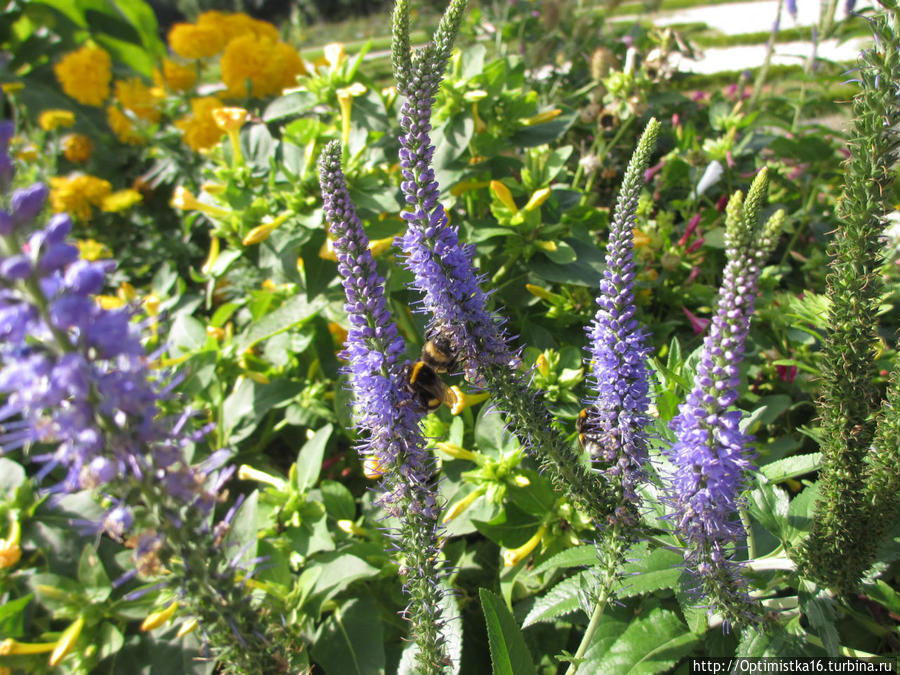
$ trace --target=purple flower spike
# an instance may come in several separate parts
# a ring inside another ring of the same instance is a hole
[[[590,361],[596,395],[589,403],[587,423],[582,433],[592,435],[602,455],[592,459],[601,460],[606,474],[621,485],[623,496],[630,503],[637,503],[636,485],[643,475],[643,466],[647,459],[647,438],[646,434],[649,382],[646,360],[650,353],[645,332],[635,318],[634,289],[635,274],[633,236],[636,208],[643,184],[643,178],[661,126],[656,119],[650,119],[626,171],[611,225],[606,255],[606,266],[597,301],[599,308],[594,319],[588,328]]]
[[[457,228],[450,225],[443,206],[439,202],[439,188],[431,163],[434,152],[430,137],[432,105],[442,74],[435,48],[430,46],[414,55],[415,70],[410,79],[401,113],[400,161],[403,180],[400,185],[410,210],[402,214],[409,227],[398,242],[405,254],[404,264],[415,276],[414,287],[423,293],[423,311],[433,317],[428,332],[438,331],[449,338],[469,380],[478,381],[478,366],[498,365],[506,366],[516,361],[497,318],[486,309],[487,295],[480,287],[482,278],[475,274],[473,263],[474,247],[460,244]]]
[[[14,222],[18,225],[28,222],[35,218],[40,212],[43,207],[49,192],[47,186],[42,183],[35,183],[27,188],[16,190],[13,194],[10,201],[11,211]]]
[[[430,481],[431,469],[418,426],[420,413],[404,383],[401,358],[405,350],[405,343],[390,315],[384,295],[384,279],[377,274],[374,258],[368,248],[369,241],[350,200],[340,165],[340,145],[332,142],[323,152],[320,162],[320,179],[323,195],[325,216],[334,240],[334,248],[347,300],[345,307],[351,320],[343,357],[349,361],[347,368],[354,394],[357,427],[368,436],[363,452],[374,456],[383,471],[400,471],[412,484],[423,485]],[[383,505],[392,515],[399,516],[407,485],[398,482],[383,499]]]
[[[740,428],[741,411],[730,409],[738,399],[739,365],[742,360],[754,305],[761,265],[772,248],[785,215],[780,210],[761,228],[756,224],[765,193],[767,177],[764,169],[754,181],[745,205],[739,192],[732,198],[727,209],[726,253],[728,257],[716,310],[702,348],[693,388],[670,424],[677,441],[666,453],[675,467],[670,483],[670,500],[674,508],[671,518],[675,529],[687,542],[685,560],[688,568],[699,580],[704,596],[711,600],[710,610],[722,613],[727,621],[745,620],[752,611],[737,572],[737,564],[730,560],[730,550],[743,532],[737,514],[746,473],[754,467],[746,447],[747,438]]]

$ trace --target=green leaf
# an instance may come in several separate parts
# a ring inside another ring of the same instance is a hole
[[[589,569],[566,579],[561,582],[537,599],[523,622],[523,629],[536,623],[550,621],[560,616],[579,610],[580,606],[579,595],[590,580],[593,573]]]
[[[373,596],[369,594],[363,594],[358,598],[351,600],[337,610],[321,625],[311,649],[313,658],[329,675],[382,675],[385,671],[384,642],[380,610]]]
[[[533,574],[541,574],[548,571],[552,571],[574,567],[583,567],[595,564],[597,561],[597,550],[595,546],[591,545],[581,545],[561,551],[550,558],[544,561],[533,570]]]
[[[772,423],[779,415],[790,407],[792,403],[791,397],[782,394],[767,396],[759,400],[760,405],[740,421],[740,430],[750,433],[754,433],[760,426],[764,426]]]
[[[289,401],[301,393],[303,386],[302,382],[283,380],[274,380],[266,384],[256,382],[248,378],[243,380],[225,400],[222,407],[222,430],[227,443],[234,444],[250,436],[262,420],[272,409]]]
[[[305,493],[314,486],[319,476],[325,449],[333,431],[333,425],[327,424],[316,432],[314,436],[307,442],[299,452],[296,464],[296,488],[298,492]]]
[[[319,554],[316,559],[318,565],[317,569],[321,570],[310,591],[310,596],[317,596],[321,604],[346,589],[357,580],[367,579],[377,577],[380,572],[379,568],[370,565],[365,559],[354,554],[356,552],[368,559],[370,549],[375,549],[378,554],[382,554],[382,550],[374,545],[358,544],[344,551],[324,552]]]
[[[354,498],[349,489],[341,483],[329,480],[324,480],[320,487],[322,495],[322,501],[329,516],[336,520],[353,520],[356,515],[356,506]]]
[[[256,557],[258,534],[257,519],[258,503],[258,491],[254,490],[244,501],[232,520],[228,533],[226,550],[230,550],[242,551],[243,560],[250,560]]]
[[[482,587],[479,592],[486,623],[491,656],[493,675],[537,675],[525,640],[512,615],[501,597]]]
[[[5,493],[6,499],[11,500],[15,489],[21,485],[25,480],[26,475],[25,470],[21,465],[14,461],[4,457],[0,457],[0,493]]]
[[[477,530],[496,543],[507,548],[514,548],[522,545],[534,535],[540,526],[541,518],[524,512],[513,504],[508,504],[506,508],[489,522],[477,520],[472,521]]]
[[[578,667],[581,673],[602,673],[606,675],[651,675],[669,670],[699,643],[699,637],[691,633],[675,612],[657,608],[631,622],[623,634],[606,650],[590,648],[585,656],[585,661]]]
[[[641,557],[639,561],[626,563],[623,567],[624,580],[623,585],[615,594],[620,598],[626,598],[663,589],[671,589],[675,587],[682,572],[683,558],[678,552],[663,548],[656,548],[652,553]],[[628,558],[635,557],[629,553]]]
[[[569,244],[564,241],[557,241],[555,250],[540,249],[543,254],[552,262],[559,265],[566,265],[574,262],[578,259],[575,251]]]
[[[772,462],[760,468],[761,473],[771,482],[776,483],[784,481],[788,479],[812,473],[819,470],[822,465],[822,453],[810,453],[812,454],[793,456]]]
[[[260,320],[251,324],[247,330],[235,339],[235,348],[238,353],[242,353],[256,344],[273,336],[301,325],[313,318],[326,306],[327,302],[323,296],[318,296],[309,303],[303,295],[295,295],[279,307]]]
[[[17,638],[24,636],[24,613],[23,611],[33,598],[34,594],[29,594],[8,602],[0,606],[0,633],[8,637]]]
[[[566,132],[578,116],[576,111],[566,106],[559,106],[563,111],[559,116],[548,122],[524,128],[516,132],[510,139],[510,143],[515,147],[532,147],[551,143],[559,138]]]
[[[308,91],[296,91],[275,99],[267,106],[262,116],[264,122],[271,122],[280,120],[284,118],[303,114],[316,105],[317,101],[315,95]],[[285,128],[285,134],[290,134],[291,124]]]
[[[87,543],[83,549],[79,561],[77,575],[79,582],[84,586],[84,590],[88,598],[97,603],[103,602],[110,596],[112,585],[94,546],[92,543]]]
[[[869,598],[879,603],[896,615],[900,615],[900,594],[890,586],[879,578],[872,583],[863,583],[863,589]]]
[[[783,489],[766,482],[750,492],[747,498],[747,508],[749,513],[768,531],[783,541],[790,537],[790,530],[788,520],[789,499]]]

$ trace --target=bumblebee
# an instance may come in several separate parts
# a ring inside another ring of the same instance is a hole
[[[420,357],[420,360],[424,362],[436,373],[444,373],[453,370],[457,363],[457,358],[450,339],[450,337],[439,332],[433,338],[428,340],[423,346]]]
[[[610,465],[615,459],[615,452],[613,440],[614,433],[605,433],[592,418],[596,411],[593,407],[582,409],[576,420],[576,428],[580,445],[599,466],[605,467]]]
[[[407,388],[417,403],[428,412],[435,410],[443,403],[449,406],[453,404],[453,398],[447,386],[430,365],[423,360],[419,360],[407,364],[404,368],[404,378],[407,384]]]

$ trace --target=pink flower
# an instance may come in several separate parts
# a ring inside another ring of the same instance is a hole
[[[703,334],[706,330],[711,321],[710,319],[705,319],[698,317],[687,309],[684,305],[682,309],[689,321],[696,337]]]

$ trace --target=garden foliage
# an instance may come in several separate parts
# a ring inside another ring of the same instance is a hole
[[[11,3],[0,35],[3,118],[0,122],[0,603],[0,673],[242,672],[556,673],[683,672],[695,656],[884,656],[895,653],[899,423],[896,303],[900,278],[900,196],[895,182],[900,90],[899,10],[890,3],[846,19],[837,30],[875,35],[848,79],[842,66],[822,62],[750,88],[745,73],[701,81],[678,70],[696,51],[691,36],[565,0],[474,6],[453,0],[421,45],[409,0],[394,5],[390,57],[366,59],[370,47],[293,45],[286,30],[246,14],[210,11],[172,26],[161,40],[152,10],[142,2],[38,0]]]

